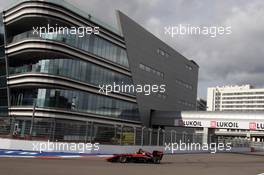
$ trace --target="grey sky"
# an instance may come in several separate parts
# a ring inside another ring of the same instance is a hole
[[[116,25],[116,21],[115,10],[118,9],[122,11],[156,35],[186,57],[195,60],[200,66],[198,96],[206,98],[206,90],[208,86],[224,85],[231,84],[244,84],[248,83],[258,87],[264,87],[264,47],[264,0],[202,0],[121,0],[66,0],[69,2],[98,18],[103,21],[112,25]],[[171,25],[177,25],[180,24],[189,24],[193,26],[232,26],[232,34],[212,38],[205,36],[194,36],[187,35],[172,38],[164,34],[164,26]],[[0,0],[0,9],[13,1],[6,1]]]

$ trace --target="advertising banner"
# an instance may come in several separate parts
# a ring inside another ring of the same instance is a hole
[[[174,121],[174,125],[176,126],[193,127],[200,127],[217,128],[234,129],[238,129],[257,130],[264,130],[264,122],[248,121],[242,121],[236,120],[238,121],[232,120],[209,120],[201,119],[197,120],[189,119],[177,119]]]

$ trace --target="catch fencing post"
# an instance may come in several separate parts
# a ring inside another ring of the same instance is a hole
[[[150,131],[149,138],[149,145],[151,145],[152,141],[152,130],[153,129],[149,128],[149,133]]]
[[[86,124],[85,137],[85,143],[87,143],[88,132],[88,128],[89,124],[88,126],[89,122],[87,121],[86,120]]]
[[[182,132],[182,143],[185,143],[185,132]]]
[[[93,132],[93,121],[91,121],[90,126],[90,144],[92,142]]]
[[[120,145],[122,145],[123,131],[123,125],[119,126],[121,127],[120,130]]]
[[[196,143],[195,142],[196,138],[195,140],[196,134],[197,133],[193,133],[193,136],[192,143]]]
[[[55,141],[55,137],[56,127],[56,118],[53,118],[53,123],[52,136],[52,141]]]
[[[157,146],[159,146],[159,140],[160,132],[161,128],[159,126],[157,133]]]
[[[170,130],[171,134],[170,142],[173,143],[173,134],[174,130]]]
[[[114,125],[114,139],[117,140],[117,127],[118,126]]]
[[[141,140],[141,146],[143,146],[144,138],[143,139],[144,135],[144,131],[145,127],[142,127]]]
[[[134,131],[134,145],[136,145],[136,127],[135,126],[133,127]]]
[[[177,143],[177,131],[175,129],[175,143]]]
[[[36,99],[34,99],[34,100],[33,104],[34,102],[33,107],[33,111],[31,121],[30,134],[29,132],[31,138],[33,130],[34,124],[35,115],[36,107],[36,102],[37,104]]]
[[[163,134],[162,147],[165,143],[165,139],[166,135],[165,130],[162,130]]]

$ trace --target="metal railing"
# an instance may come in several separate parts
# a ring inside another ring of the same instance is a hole
[[[264,142],[250,142],[250,147],[254,149],[251,151],[256,151],[263,152],[264,150]]]
[[[136,126],[118,125],[114,125],[92,122],[87,122],[69,121],[54,119],[41,119],[36,118],[33,125],[31,125],[31,120],[22,120],[12,119],[11,121],[5,122],[0,120],[0,137],[5,137],[17,139],[32,140],[44,140],[66,142],[71,142],[98,143],[108,145],[129,145],[152,146],[163,146],[169,143],[198,143],[203,144],[204,134],[202,133],[197,133],[182,131],[180,132],[175,129],[166,130],[159,128],[149,128]],[[216,139],[211,135],[206,136],[208,139],[208,143],[231,143],[231,147],[250,147],[253,143],[246,139],[241,138],[225,139]],[[256,142],[254,147],[263,148],[264,151],[264,142],[259,145]]]
[[[41,120],[35,119],[33,126],[30,120],[18,120],[14,119],[8,122],[0,122],[0,137],[6,137],[18,139],[33,140],[48,140],[52,141],[75,142],[97,142],[101,144],[122,145],[151,145],[160,146],[169,143],[182,141],[187,142],[202,142],[202,134],[198,133],[199,134],[192,133],[178,132],[175,130],[166,130],[159,128],[154,129],[150,128],[133,126],[121,125],[113,125],[100,123],[90,122],[78,122],[57,120],[53,119],[47,120]]]

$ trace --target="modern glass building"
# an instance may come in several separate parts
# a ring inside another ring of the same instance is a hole
[[[117,12],[120,30],[118,31],[102,23],[90,15],[83,12],[64,1],[21,1],[1,13],[0,24],[0,122],[2,135],[11,135],[22,138],[27,136],[45,139],[73,141],[82,140],[97,141],[101,143],[116,143],[122,137],[127,137],[126,142],[129,143],[131,139],[136,142],[136,133],[141,130],[142,126],[153,127],[151,123],[151,111],[156,110],[186,110],[195,109],[197,88],[198,65],[193,61],[187,59],[140,26],[121,12]],[[100,92],[100,85],[123,84],[129,85],[142,84],[157,85],[166,84],[166,92],[148,95],[132,93],[111,93],[107,95]],[[47,31],[41,34],[34,33],[34,28],[48,25],[52,27],[62,26],[68,28],[86,26],[99,28],[99,34],[87,34],[82,37],[76,35]]]

